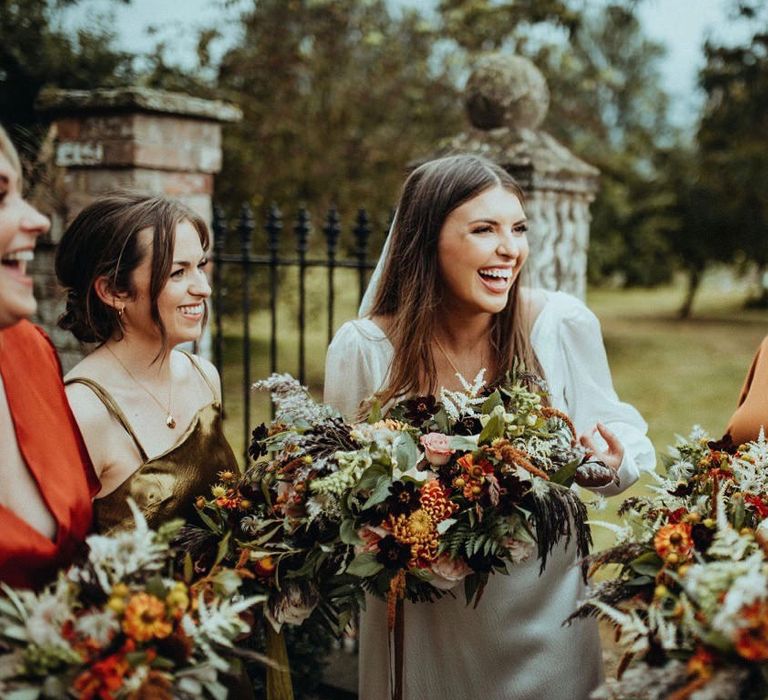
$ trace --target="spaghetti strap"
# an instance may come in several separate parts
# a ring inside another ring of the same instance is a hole
[[[187,356],[193,366],[198,372],[211,392],[214,401],[218,401],[217,391],[196,357],[192,354],[184,350],[180,350],[183,354]]]
[[[76,377],[64,381],[65,386],[78,383],[89,387],[104,405],[110,414],[118,421],[133,440],[140,454],[143,463],[148,462],[148,457],[142,445],[123,412],[106,389],[96,382],[88,378],[82,377]]]

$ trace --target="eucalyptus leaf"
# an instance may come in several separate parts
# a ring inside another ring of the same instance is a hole
[[[632,560],[629,564],[630,568],[638,574],[655,577],[663,565],[661,558],[654,552],[646,552]]]
[[[384,501],[390,494],[390,488],[392,481],[388,475],[381,476],[373,491],[362,508],[367,509]]]
[[[444,534],[451,526],[458,521],[454,518],[448,518],[441,521],[437,526],[437,530],[438,534]]]
[[[580,465],[581,459],[574,459],[559,469],[554,475],[550,476],[550,481],[561,485],[568,486],[572,483],[576,472]]]
[[[34,688],[25,688],[21,689],[7,691],[4,695],[5,700],[36,700],[41,697],[42,689]]]
[[[386,467],[380,464],[374,464],[365,470],[355,486],[355,490],[364,490],[373,489],[381,477],[387,475],[389,473]]]
[[[459,435],[450,436],[449,443],[450,449],[461,451],[475,451],[478,447],[478,435],[467,436]]]
[[[500,406],[504,408],[503,400],[502,399],[501,394],[498,389],[491,394],[481,406],[481,410],[483,413],[490,414],[496,406]]]
[[[381,563],[377,561],[374,553],[370,552],[365,552],[358,555],[350,564],[347,568],[346,573],[360,577],[367,577],[372,576],[380,572],[385,567]]]
[[[362,544],[363,540],[358,536],[354,521],[350,519],[346,519],[341,522],[339,534],[342,542],[349,545],[355,545]]]
[[[498,438],[503,437],[505,425],[503,416],[498,413],[494,413],[489,419],[479,436],[478,441],[479,444],[487,444]]]
[[[401,432],[396,441],[394,447],[394,454],[397,461],[398,468],[402,471],[407,471],[413,467],[419,460],[419,450],[413,438],[409,433]]]

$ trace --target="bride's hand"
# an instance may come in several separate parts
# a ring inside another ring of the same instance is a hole
[[[612,482],[619,482],[617,473],[624,456],[624,449],[619,439],[600,422],[593,430],[580,436],[579,440],[587,452],[587,462],[577,470],[575,480],[580,486],[589,487],[600,487]],[[605,450],[598,448],[591,436],[595,431],[599,432],[607,446]]]

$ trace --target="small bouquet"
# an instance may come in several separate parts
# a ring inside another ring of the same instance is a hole
[[[182,525],[181,521],[169,523],[156,532],[149,529],[139,510],[130,502],[136,522],[135,530],[88,538],[89,552],[87,562],[61,573],[56,581],[39,593],[14,589],[3,584],[0,600],[0,696],[12,700],[75,697],[85,699],[150,698],[158,699],[211,697],[222,700],[228,695],[220,676],[232,672],[227,658],[235,653],[234,640],[250,630],[240,615],[261,599],[237,597],[240,578],[232,572],[223,570],[193,584],[189,565],[185,575],[178,576],[170,541]]]
[[[619,679],[609,681],[592,696],[598,698],[654,697],[765,698],[768,687],[768,520],[768,444],[761,433],[759,440],[736,448],[708,440],[704,433],[696,428],[688,440],[679,440],[668,463],[666,477],[659,477],[652,497],[627,499],[619,512],[626,517],[624,525],[615,528],[619,540],[614,547],[591,557],[591,574],[608,565],[619,565],[613,576],[595,586],[573,617],[593,614],[613,622],[627,651],[619,668]]]
[[[250,452],[256,462],[246,474],[222,473],[209,498],[200,497],[196,505],[202,521],[208,526],[209,534],[188,532],[191,552],[199,559],[201,551],[209,553],[207,566],[223,562],[230,564],[246,579],[245,588],[267,598],[264,611],[267,655],[281,667],[267,668],[267,695],[272,700],[292,697],[289,663],[283,630],[284,625],[301,625],[311,616],[336,637],[341,634],[358,608],[363,595],[355,578],[344,571],[352,556],[352,548],[340,538],[341,510],[339,500],[325,497],[313,485],[338,469],[337,453],[358,448],[351,435],[351,428],[329,407],[315,403],[306,389],[290,376],[277,374],[254,385],[257,389],[271,391],[276,418],[269,428],[263,424],[254,430]]]

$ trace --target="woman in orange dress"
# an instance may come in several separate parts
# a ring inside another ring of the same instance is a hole
[[[5,132],[0,126],[0,533],[0,580],[13,586],[37,588],[48,582],[59,567],[68,562],[90,529],[92,515],[91,498],[99,487],[81,437],[67,402],[61,378],[61,368],[54,349],[44,332],[27,320],[36,310],[32,279],[26,273],[27,264],[33,259],[36,238],[50,228],[49,220],[22,198],[19,157]]]
[[[757,439],[761,430],[768,430],[768,336],[765,337],[759,347],[748,372],[740,395],[737,408],[730,420],[726,432],[736,446]]]

